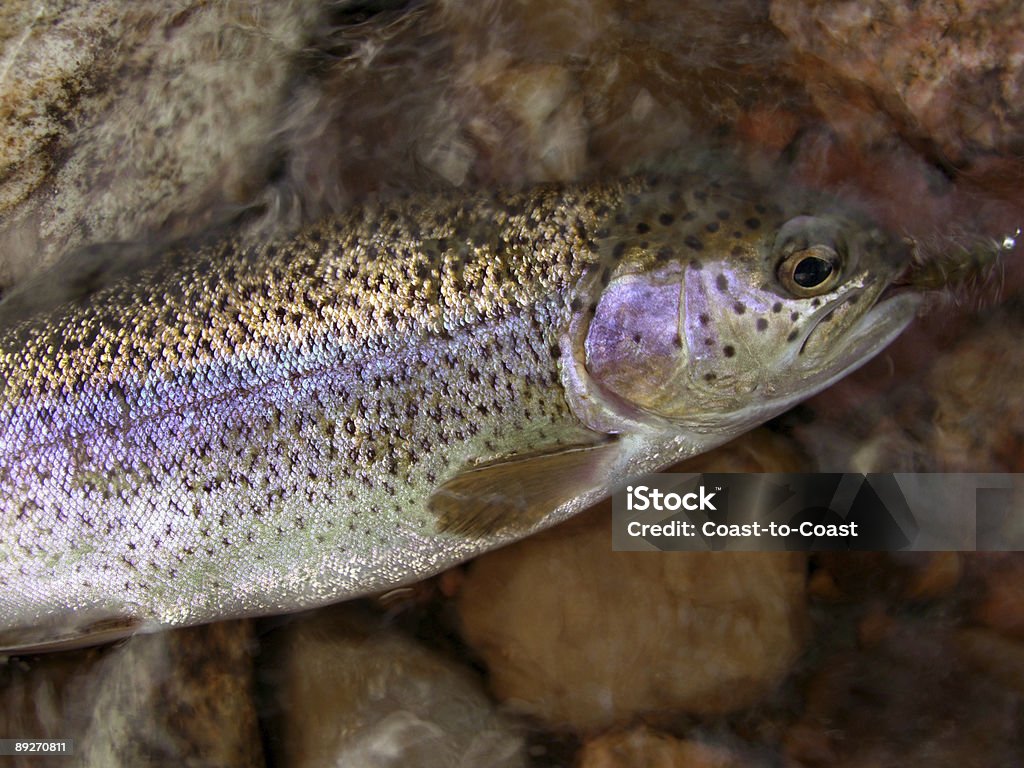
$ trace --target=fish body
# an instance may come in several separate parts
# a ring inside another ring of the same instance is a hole
[[[906,261],[906,249],[859,214],[758,188],[748,181],[694,176],[643,177],[586,186],[548,186],[517,193],[371,203],[276,242],[246,248],[232,240],[168,254],[154,267],[0,327],[0,647],[23,649],[86,641],[103,635],[302,609],[411,582],[585,509],[634,474],[651,471],[724,442],[823,388],[879,351],[913,318],[915,301],[906,295],[877,301]]]

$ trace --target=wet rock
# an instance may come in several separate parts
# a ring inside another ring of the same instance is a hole
[[[589,741],[580,752],[578,768],[633,768],[638,765],[652,768],[739,768],[750,763],[743,762],[724,748],[680,739],[642,727],[625,732],[609,734]]]
[[[876,598],[912,602],[936,600],[951,596],[961,581],[964,568],[962,552],[909,552],[897,553],[875,552],[824,552],[814,555],[814,564],[819,567],[812,576],[810,586],[812,595],[825,600],[840,600],[849,601]]]
[[[265,178],[271,157],[265,150],[291,73],[290,63],[319,12],[312,0],[275,3],[142,2],[55,0],[40,3],[18,0],[4,4],[0,51],[0,246],[7,260],[0,284],[7,284],[85,243],[192,234],[216,211],[249,201]]]
[[[968,472],[993,471],[1024,472],[1024,389],[1019,385],[1024,377],[1024,357],[1016,353],[1024,323],[1024,302],[1018,301],[990,312],[972,325],[953,348],[937,357],[927,383],[935,400],[934,427],[931,433],[930,448],[942,470]]]
[[[841,134],[854,135],[859,146],[900,132],[915,141],[932,143],[957,164],[973,155],[994,152],[1013,155],[1024,145],[1024,62],[1018,54],[1024,42],[1024,21],[1016,4],[1007,0],[966,5],[940,0],[921,2],[822,2],[818,0],[773,0],[770,16],[797,52],[796,68],[822,113]]]
[[[861,629],[862,649],[825,657],[808,688],[806,713],[786,736],[787,754],[801,766],[830,766],[838,768],[867,768],[878,765],[976,767],[1016,764],[1024,750],[1024,735],[1019,692],[1003,678],[1007,672],[1019,674],[1020,655],[1009,655],[991,665],[991,674],[985,673],[977,664],[978,641],[934,622],[881,619],[875,617]]]
[[[463,127],[477,153],[474,174],[483,181],[517,184],[529,180],[570,179],[597,173],[628,173],[663,160],[668,152],[681,152],[691,161],[695,148],[732,134],[752,143],[780,150],[798,129],[794,120],[777,122],[768,130],[766,120],[746,120],[739,131],[733,130],[748,112],[762,115],[781,111],[795,116],[807,102],[797,86],[778,75],[784,39],[769,22],[766,5],[737,2],[622,2],[618,0],[574,0],[554,5],[533,0],[489,0],[480,4],[444,3],[442,25],[453,41],[453,79]]]
[[[264,765],[253,694],[252,651],[253,638],[250,622],[226,622],[157,634],[136,636],[118,646],[10,660],[0,670],[0,732],[6,737],[73,739],[73,756],[48,760],[3,758],[9,765],[107,768],[143,766],[220,766],[240,768]]]
[[[314,76],[297,77],[288,108],[280,123],[281,178],[276,185],[276,205],[300,222],[346,209],[369,194],[428,189],[433,185],[462,186],[468,182],[477,154],[461,126],[452,82],[453,74],[451,31],[445,27],[437,4],[328,3],[329,17],[317,28],[312,44],[316,51]]]
[[[368,768],[388,766],[510,768],[524,765],[523,741],[507,720],[496,712],[476,678],[467,670],[347,605],[311,613],[281,630],[267,674],[277,688],[281,762],[295,768],[356,765]]]
[[[477,559],[470,567],[458,603],[465,639],[487,664],[492,691],[505,703],[557,727],[596,729],[623,721],[641,712],[664,708],[702,714],[726,712],[750,705],[773,689],[801,651],[805,614],[805,557],[795,553],[647,553],[611,552],[610,505],[604,504],[553,530]]]
[[[970,559],[971,583],[974,588],[969,601],[971,617],[981,624],[1006,635],[1024,641],[1024,553],[1015,552],[1011,553],[977,553]]]
[[[998,680],[1008,689],[1016,691],[1019,697],[1024,696],[1024,642],[1007,638],[995,632],[977,628],[970,628],[956,631],[953,641],[965,664],[992,679]]]
[[[493,178],[518,182],[569,181],[580,177],[586,163],[588,127],[583,114],[584,100],[578,80],[566,67],[547,64],[534,64],[514,66],[490,58],[469,70],[474,81],[469,87],[470,99],[480,103],[464,107],[468,116],[466,130],[474,146],[479,148],[479,163],[486,168],[486,174]]]

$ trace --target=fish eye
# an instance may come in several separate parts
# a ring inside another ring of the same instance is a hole
[[[786,292],[798,298],[814,297],[830,291],[839,281],[843,273],[847,251],[843,230],[842,220],[831,216],[817,216],[804,215],[793,218],[782,225],[776,237],[772,252],[778,260],[776,270],[777,279]]]
[[[780,282],[787,291],[797,297],[806,297],[817,296],[830,290],[838,281],[841,264],[841,259],[835,249],[822,243],[792,252],[779,264],[777,275]]]

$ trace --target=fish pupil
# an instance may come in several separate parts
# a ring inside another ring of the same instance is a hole
[[[804,288],[813,288],[823,283],[832,274],[833,266],[829,261],[813,256],[809,256],[800,260],[793,270],[793,279],[796,284]]]

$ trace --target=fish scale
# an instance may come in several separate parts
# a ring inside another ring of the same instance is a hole
[[[642,177],[586,186],[551,185],[516,193],[374,202],[281,240],[248,248],[229,239],[203,248],[171,251],[152,268],[2,326],[0,343],[0,647],[55,647],[124,632],[301,609],[418,579],[577,512],[635,472],[649,471],[728,439],[752,424],[724,417],[719,429],[693,431],[668,412],[646,409],[628,373],[594,379],[585,341],[588,326],[605,328],[606,295],[630,296],[630,281],[652,279],[672,286],[715,266],[726,250],[746,255],[760,291],[771,282],[762,269],[786,210],[747,183],[683,176],[676,178]],[[647,321],[641,308],[633,336],[662,333],[686,311],[669,307]],[[708,396],[679,383],[683,401]],[[769,418],[784,402],[762,408],[754,422]],[[785,395],[809,396],[825,379]],[[807,198],[797,196],[789,209],[802,212]]]

